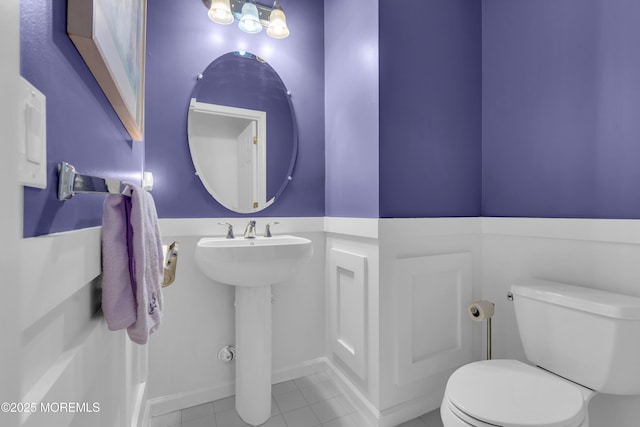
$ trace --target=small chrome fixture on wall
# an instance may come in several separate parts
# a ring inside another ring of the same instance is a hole
[[[495,304],[489,301],[480,300],[473,303],[468,306],[468,314],[473,321],[479,322],[483,320],[487,320],[487,360],[492,360],[492,319],[495,309]]]
[[[218,359],[226,363],[228,363],[234,360],[236,355],[236,351],[235,346],[231,345],[228,345],[221,348],[218,353]]]
[[[238,19],[238,27],[244,32],[252,34],[261,32],[265,27],[268,35],[273,38],[285,38],[289,36],[289,30],[286,23],[286,17],[280,5],[278,0],[275,1],[272,7],[256,4],[254,0],[202,0],[205,5],[209,10],[208,14],[210,19],[219,24],[226,25],[231,24],[234,20]]]

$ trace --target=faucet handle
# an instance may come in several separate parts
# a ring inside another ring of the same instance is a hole
[[[274,225],[276,225],[280,223],[276,221],[273,222],[267,223],[265,226],[265,232],[264,236],[267,237],[272,237],[271,228],[270,226],[273,224]]]
[[[234,239],[233,228],[232,224],[224,222],[220,222],[217,224],[222,225],[226,225],[227,227],[227,231],[226,238],[229,239]]]

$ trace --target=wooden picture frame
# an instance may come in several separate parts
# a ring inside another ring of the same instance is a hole
[[[144,80],[146,37],[146,0],[68,0],[67,33],[90,69],[132,139],[140,141],[144,139]]]

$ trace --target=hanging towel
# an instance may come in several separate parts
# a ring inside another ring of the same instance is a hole
[[[133,251],[129,251],[128,238],[130,231],[129,217],[131,212],[131,201],[130,197],[109,194],[106,198],[103,206],[102,239],[103,280],[102,289],[102,308],[108,328],[113,331],[127,328],[134,323],[137,317],[136,310],[136,302],[132,287],[132,279],[129,261]]]
[[[163,303],[161,287],[163,276],[163,254],[156,210],[152,195],[137,186],[128,183],[123,195],[108,195],[104,203],[103,222],[103,280],[102,303],[104,315],[110,330],[117,330],[126,328],[130,339],[139,344],[145,344],[150,334],[158,328],[161,320]]]

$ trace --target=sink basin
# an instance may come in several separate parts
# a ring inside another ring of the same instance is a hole
[[[266,286],[286,280],[296,269],[307,262],[313,254],[312,242],[305,238],[288,235],[278,235],[271,237],[258,237],[250,239],[241,238],[229,239],[222,237],[202,238],[198,241],[195,253],[196,263],[204,274],[210,279],[230,285],[248,287]]]

